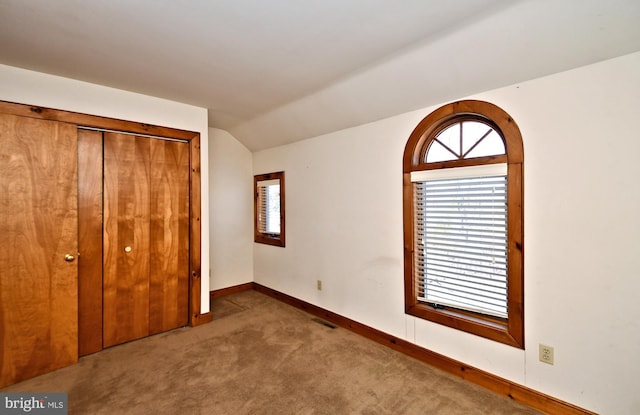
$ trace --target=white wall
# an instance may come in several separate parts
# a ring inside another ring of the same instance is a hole
[[[212,128],[209,131],[210,224],[211,250],[211,269],[210,284],[211,290],[220,289],[253,281],[253,186],[252,155],[249,150],[226,131]]]
[[[209,269],[209,200],[208,167],[208,130],[206,109],[175,102],[69,79],[21,69],[0,64],[0,100],[33,105],[77,112],[199,132],[201,137],[201,198],[202,249],[201,264],[202,274],[201,313],[209,312],[209,279],[205,278]]]
[[[407,138],[417,123],[437,106],[261,152],[254,153],[254,173],[284,170],[286,174],[287,248],[254,244],[254,273],[255,281],[479,368],[598,413],[617,414],[640,413],[640,396],[637,392],[637,374],[640,369],[640,271],[640,161],[640,134],[637,126],[640,107],[640,52],[608,61],[469,97],[493,102],[509,113],[521,128],[525,150],[525,351],[503,345],[403,314],[402,221],[402,154]],[[537,361],[539,342],[555,347],[555,366],[550,366]],[[323,279],[323,291],[316,291],[316,279]]]

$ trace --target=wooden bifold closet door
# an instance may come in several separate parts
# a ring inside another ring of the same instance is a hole
[[[87,192],[80,184],[80,246],[97,246],[100,242],[103,250],[91,249],[91,255],[82,254],[80,266],[80,355],[87,354],[107,347],[186,325],[188,321],[189,269],[189,147],[188,143],[108,132],[86,131],[79,134],[80,148],[87,148],[87,153],[92,155],[93,163],[80,161],[80,179],[95,182],[95,177],[101,173],[103,186],[87,185]],[[86,264],[88,268],[102,267],[102,283],[97,294],[96,281],[83,281],[83,268]],[[98,192],[102,192],[102,219],[99,223],[91,210],[97,210]],[[98,173],[95,161],[99,162],[98,145],[103,155],[103,170]],[[82,230],[102,228],[101,235]],[[84,223],[83,206],[89,210]],[[100,314],[96,309],[100,300],[102,305]],[[83,310],[87,310],[88,316],[83,319]]]
[[[0,114],[0,383],[1,387],[39,375],[76,362],[78,357],[77,326],[78,313],[77,304],[77,188],[76,184],[77,166],[76,126],[57,122]]]

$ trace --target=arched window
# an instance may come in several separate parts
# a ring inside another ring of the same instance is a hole
[[[405,313],[524,349],[523,282],[523,146],[519,129],[511,117],[499,107],[483,101],[466,100],[448,104],[436,110],[421,121],[410,136],[405,148],[403,163],[405,306]]]

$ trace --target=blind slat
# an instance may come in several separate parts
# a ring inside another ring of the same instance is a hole
[[[454,267],[466,266],[469,270],[475,270],[481,272],[485,272],[498,275],[502,273],[506,274],[506,263],[490,262],[492,263],[483,263],[479,261],[470,261],[466,258],[460,257],[455,258],[455,262],[453,262],[451,256],[444,256],[432,255],[429,259],[417,261],[418,265],[424,266],[429,263],[447,265]]]
[[[472,281],[462,275],[457,277],[449,273],[447,274],[442,274],[432,270],[425,279],[424,284],[427,285],[437,285],[455,288],[458,287],[458,290],[464,292],[468,290],[466,289],[490,293],[487,295],[494,294],[501,295],[506,293],[506,286],[497,284],[493,285],[488,284],[487,281],[478,280]]]

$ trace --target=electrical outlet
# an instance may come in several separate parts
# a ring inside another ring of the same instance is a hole
[[[550,346],[539,344],[539,359],[541,362],[546,363],[552,365],[554,364],[554,348]]]
[[[322,289],[322,280],[317,280],[317,290],[321,291]]]

